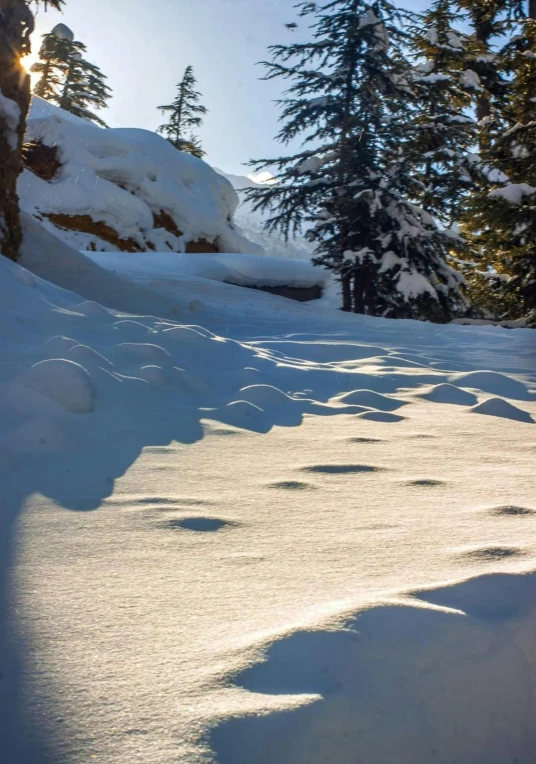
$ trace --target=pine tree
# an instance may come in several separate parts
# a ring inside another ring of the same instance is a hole
[[[200,102],[202,95],[195,89],[197,84],[192,66],[187,66],[182,79],[177,87],[177,95],[173,103],[158,107],[163,115],[169,114],[169,121],[158,128],[157,132],[165,136],[172,145],[179,150],[184,151],[200,158],[205,155],[198,138],[192,133],[193,129],[201,126],[203,122],[203,115],[207,114],[207,110]]]
[[[111,91],[106,82],[106,78],[99,68],[84,58],[87,48],[83,43],[75,40],[69,30],[61,24],[62,30],[57,27],[45,36],[39,54],[41,60],[32,67],[32,71],[40,73],[41,77],[35,88],[35,93],[58,105],[60,108],[105,127],[104,121],[94,113],[93,109],[104,109],[111,95]]]
[[[476,74],[478,84],[481,88],[476,97],[476,118],[482,129],[480,140],[481,147],[487,145],[489,138],[489,125],[495,120],[499,120],[502,109],[507,99],[507,83],[494,42],[507,30],[507,26],[520,4],[518,0],[457,0],[458,6],[464,12],[473,29],[474,53],[469,70]]]
[[[407,45],[406,14],[396,11],[388,0],[332,0],[320,8],[310,2],[298,5],[300,17],[313,17],[313,39],[311,43],[272,46],[265,79],[283,78],[292,81],[285,99],[281,101],[283,126],[277,138],[285,145],[300,137],[305,148],[292,156],[260,160],[250,163],[258,170],[277,168],[276,184],[247,192],[256,209],[273,211],[266,228],[281,231],[285,238],[310,226],[307,235],[316,245],[315,262],[333,270],[342,282],[343,310],[377,315],[445,320],[464,302],[460,290],[461,277],[445,263],[453,238],[440,231],[431,215],[413,203],[418,193],[408,145],[411,131],[415,129],[416,97],[409,84],[410,72],[404,53]]]
[[[480,259],[495,275],[496,286],[501,298],[498,302],[511,317],[517,317],[536,309],[536,100],[536,18],[529,18],[519,22],[514,28],[515,34],[504,47],[501,54],[502,66],[508,78],[508,99],[503,111],[504,128],[482,151],[482,166],[485,177],[481,185],[481,193],[475,198],[467,226],[472,232]]]
[[[40,5],[39,0],[0,0],[0,250],[4,256],[16,260],[18,256],[22,237],[17,189],[17,180],[22,168],[22,148],[30,99],[30,78],[21,65],[21,58],[31,52],[30,36],[34,28],[34,19],[33,10]],[[63,0],[45,0],[41,3],[46,9],[50,6],[59,10],[63,4]]]
[[[53,33],[43,36],[43,41],[39,53],[39,61],[34,64],[31,68],[31,72],[40,74],[41,76],[34,89],[35,94],[47,100],[53,100],[57,95],[61,86],[63,72],[60,66],[56,50],[59,40]]]
[[[466,207],[468,196],[474,187],[472,175],[472,152],[476,142],[477,125],[469,112],[476,91],[480,89],[476,75],[465,67],[471,53],[472,41],[456,27],[462,17],[453,7],[452,0],[435,0],[428,12],[418,19],[418,23],[411,31],[411,40],[417,59],[413,81],[418,99],[416,129],[411,149],[420,185],[417,192],[417,199],[424,209],[448,226],[457,224]]]

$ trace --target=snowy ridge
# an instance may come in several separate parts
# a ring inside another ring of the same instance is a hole
[[[142,281],[105,271],[83,255],[58,245],[34,223],[26,231],[24,260],[50,281],[0,258],[0,301],[6,312],[0,327],[0,479],[5,488],[0,573],[12,560],[16,627],[26,638],[0,643],[6,673],[0,717],[7,761],[63,761],[84,764],[92,757],[111,762],[257,764],[347,764],[358,756],[375,764],[444,762],[467,764],[479,756],[488,764],[533,758],[536,627],[534,456],[536,452],[536,380],[532,331],[487,327],[444,326],[343,315],[191,276]]]
[[[51,180],[46,180],[28,169],[23,173],[18,187],[23,209],[39,219],[46,227],[75,248],[105,250],[126,248],[130,250],[183,251],[198,241],[221,252],[257,252],[261,250],[241,235],[231,221],[239,201],[230,183],[201,160],[173,148],[166,140],[154,133],[137,129],[103,129],[63,111],[38,97],[34,97],[28,123],[26,141],[56,148],[61,166]],[[105,230],[85,231],[88,216],[95,223],[101,223],[112,229],[112,235]],[[60,220],[49,219],[49,215],[62,216]]]

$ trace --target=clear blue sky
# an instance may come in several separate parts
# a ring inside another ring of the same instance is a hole
[[[242,164],[251,158],[277,155],[281,149],[273,140],[276,133],[278,112],[273,100],[280,96],[280,83],[259,82],[263,69],[255,64],[265,58],[268,45],[306,38],[305,26],[292,33],[284,25],[295,20],[294,0],[67,0],[64,13],[40,11],[33,44],[35,53],[40,43],[39,35],[50,30],[59,20],[67,24],[88,48],[87,57],[107,74],[114,93],[109,109],[101,114],[111,127],[138,127],[154,130],[161,122],[156,107],[172,100],[177,82],[188,64],[192,64],[209,113],[199,133],[210,163],[229,172],[247,174]],[[425,8],[428,0],[406,0],[400,3],[414,10]]]

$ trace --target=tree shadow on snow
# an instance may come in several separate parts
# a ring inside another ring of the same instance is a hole
[[[429,764],[442,762],[502,764],[507,761],[533,762],[536,745],[533,698],[536,685],[536,575],[496,575],[485,576],[454,586],[417,593],[412,599],[363,611],[339,630],[300,631],[271,645],[264,662],[251,667],[234,679],[237,686],[251,693],[279,697],[279,711],[239,716],[224,721],[213,730],[209,743],[219,764],[284,764],[359,763],[390,764],[394,761]]]
[[[446,381],[450,372],[434,373],[420,364],[420,356],[389,356],[389,345],[378,347],[378,338],[341,345],[336,332],[325,337],[336,344],[295,341],[291,334],[281,335],[282,342],[258,342],[248,347],[233,340],[224,341],[199,326],[181,326],[149,318],[121,318],[65,292],[62,305],[49,304],[55,335],[44,325],[42,338],[26,369],[20,369],[4,382],[8,436],[0,446],[0,479],[5,489],[1,500],[0,571],[0,745],[4,764],[41,764],[60,761],[50,710],[40,709],[45,722],[40,730],[21,706],[25,637],[17,636],[10,605],[18,517],[32,494],[42,494],[69,511],[93,511],[113,493],[115,481],[135,462],[144,448],[177,442],[190,445],[204,438],[204,420],[264,434],[275,426],[298,426],[306,415],[351,415],[359,428],[361,417],[396,423],[404,418],[389,412],[406,404],[395,396],[398,390]],[[389,709],[397,699],[403,704],[413,681],[409,653],[403,673],[384,668],[385,686],[379,691],[372,669],[380,658],[389,662],[389,653],[372,644],[363,648],[363,628],[373,620],[384,618],[387,643],[401,627],[411,642],[439,630],[442,624],[460,623],[462,617],[396,607],[365,615],[345,633],[298,635],[274,648],[268,662],[277,669],[269,674],[260,666],[242,679],[254,692],[321,693],[325,698],[290,714],[230,721],[214,733],[214,744],[222,762],[254,762],[317,761],[323,738],[334,726],[360,746],[352,713],[347,717],[347,708],[380,709],[390,691]],[[359,372],[351,363],[375,361],[381,371]],[[74,383],[58,395],[66,366],[74,373]],[[291,747],[306,745],[311,758],[292,758]],[[350,398],[363,404],[343,402],[341,395],[360,391],[368,395]],[[409,731],[421,718],[407,710]],[[327,680],[318,675],[317,660],[325,664]],[[373,694],[353,692],[359,684]],[[260,751],[257,736],[269,742]],[[467,660],[467,677],[475,672]],[[466,629],[484,628],[472,622]],[[335,650],[342,656],[333,664]],[[244,741],[237,751],[235,740]],[[404,740],[409,732],[397,732]]]

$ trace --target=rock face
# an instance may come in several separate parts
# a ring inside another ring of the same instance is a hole
[[[319,285],[302,287],[290,286],[249,286],[248,284],[247,288],[254,289],[258,289],[262,291],[296,301],[301,302],[307,302],[320,299],[323,295],[323,288]],[[239,284],[236,286],[245,286]]]
[[[25,151],[26,168],[19,181],[21,207],[68,244],[77,249],[91,251],[217,252],[262,253],[261,248],[247,240],[232,221],[239,199],[230,183],[200,159],[178,151],[156,133],[135,129],[104,129],[70,114],[35,96],[28,120]]]

